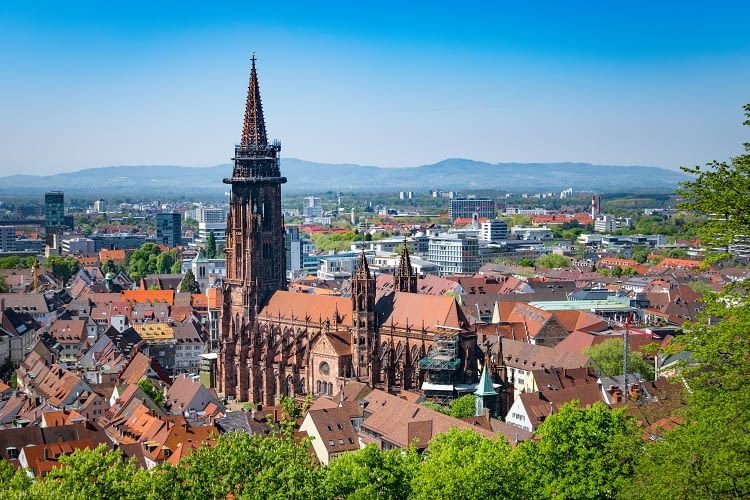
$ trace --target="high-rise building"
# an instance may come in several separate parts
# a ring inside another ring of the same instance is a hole
[[[0,252],[12,252],[16,251],[16,247],[15,240],[16,242],[15,228],[14,226],[0,226]]]
[[[94,211],[98,213],[106,213],[107,209],[107,204],[106,200],[102,199],[101,199],[94,201]]]
[[[45,193],[45,226],[50,227],[65,226],[64,194],[62,191],[54,191]]]
[[[286,272],[287,278],[291,280],[296,278],[302,273],[304,260],[303,245],[303,241],[300,236],[299,227],[294,225],[287,225],[285,228]]]
[[[176,212],[172,213],[161,213],[156,215],[156,229],[157,243],[171,247],[180,246],[182,242],[181,218],[181,214]]]
[[[458,218],[471,218],[475,212],[481,218],[485,218],[494,219],[495,215],[495,205],[494,200],[486,198],[458,198],[450,200],[449,213],[449,217],[454,221]]]

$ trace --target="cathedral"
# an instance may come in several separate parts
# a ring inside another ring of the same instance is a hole
[[[433,397],[450,396],[457,385],[476,383],[478,361],[481,357],[476,336],[454,297],[417,294],[417,277],[411,265],[406,244],[402,249],[399,264],[393,273],[393,291],[379,292],[363,252],[351,279],[351,297],[317,295],[287,291],[285,276],[284,222],[281,207],[281,185],[287,181],[280,173],[280,142],[268,142],[256,68],[256,59],[253,55],[241,141],[235,148],[233,173],[224,183],[231,185],[230,206],[227,222],[226,275],[224,279],[220,342],[217,369],[217,390],[226,397],[254,403],[276,404],[280,396],[331,395],[339,391],[347,380],[357,380],[391,392],[404,389],[422,391]]]

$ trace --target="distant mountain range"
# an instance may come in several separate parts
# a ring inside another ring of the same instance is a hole
[[[281,163],[282,173],[289,181],[283,189],[288,193],[312,193],[333,190],[367,192],[391,192],[401,190],[425,191],[435,188],[446,190],[473,190],[492,189],[519,192],[558,191],[571,187],[577,190],[589,190],[601,192],[665,191],[673,189],[688,177],[683,173],[658,167],[598,165],[583,163],[492,163],[456,158],[416,167],[388,168],[350,164],[331,164],[311,162],[292,158],[282,158]],[[34,194],[53,189],[59,189],[71,194],[97,196],[115,195],[128,196],[192,196],[196,195],[219,196],[229,187],[222,184],[222,179],[231,175],[231,164],[204,167],[186,167],[162,165],[146,166],[109,166],[47,176],[19,175],[0,177],[0,194]]]

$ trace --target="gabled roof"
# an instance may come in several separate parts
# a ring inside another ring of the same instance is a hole
[[[545,346],[529,344],[525,342],[516,341],[503,338],[502,340],[503,360],[504,364],[511,367],[529,371],[536,369],[548,367],[575,368],[590,366],[592,362],[590,357],[586,355],[567,352]],[[497,351],[497,345],[493,350]]]
[[[395,292],[381,296],[375,307],[379,325],[386,327],[392,325],[397,328],[419,331],[423,328],[428,332],[435,332],[444,327],[459,330],[465,330],[469,329],[469,323],[460,307],[452,296],[441,296],[409,293],[405,292]]]
[[[122,300],[127,301],[156,303],[163,302],[172,305],[174,301],[174,290],[126,290],[122,292]]]
[[[534,428],[540,424],[543,420],[553,412],[558,412],[561,407],[565,404],[575,400],[579,401],[582,407],[589,407],[598,402],[604,402],[603,395],[597,383],[592,384],[585,384],[573,386],[565,389],[540,391],[533,393],[523,393],[519,396],[528,416],[530,423]]]
[[[307,417],[311,419],[321,438],[322,442],[329,453],[337,453],[347,451],[351,451],[359,449],[359,439],[355,430],[351,422],[349,413],[346,409],[339,407],[330,408],[312,409],[308,411]]]
[[[412,444],[421,449],[425,448],[434,436],[448,431],[454,427],[473,430],[479,434],[490,438],[495,437],[494,433],[460,420],[430,409],[422,405],[410,402],[377,389],[363,397],[366,402],[365,413],[365,418],[362,423],[363,427],[380,435],[383,439],[400,447],[406,447]]]
[[[316,323],[320,320],[330,320],[332,325],[336,324],[335,317],[339,318],[338,323],[351,324],[352,306],[351,299],[342,297],[323,295],[298,293],[289,291],[275,291],[268,302],[259,313],[260,318],[266,317],[275,318],[280,316],[286,319],[294,318],[299,321],[304,321],[307,317],[311,323]]]

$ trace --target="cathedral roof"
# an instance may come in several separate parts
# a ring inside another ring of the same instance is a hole
[[[323,320],[329,319],[334,326],[334,318],[338,315],[339,323],[351,324],[352,310],[351,299],[337,296],[310,294],[287,291],[275,291],[271,297],[258,315],[262,318],[266,316],[274,318],[280,316],[286,319],[295,319],[303,322],[307,316],[311,323]]]
[[[383,295],[376,304],[376,312],[379,324],[386,328],[392,324],[397,328],[405,329],[409,328],[417,332],[424,326],[425,332],[437,332],[439,327],[447,327],[453,329],[468,329],[469,325],[462,311],[452,296],[440,296],[399,292]]]

